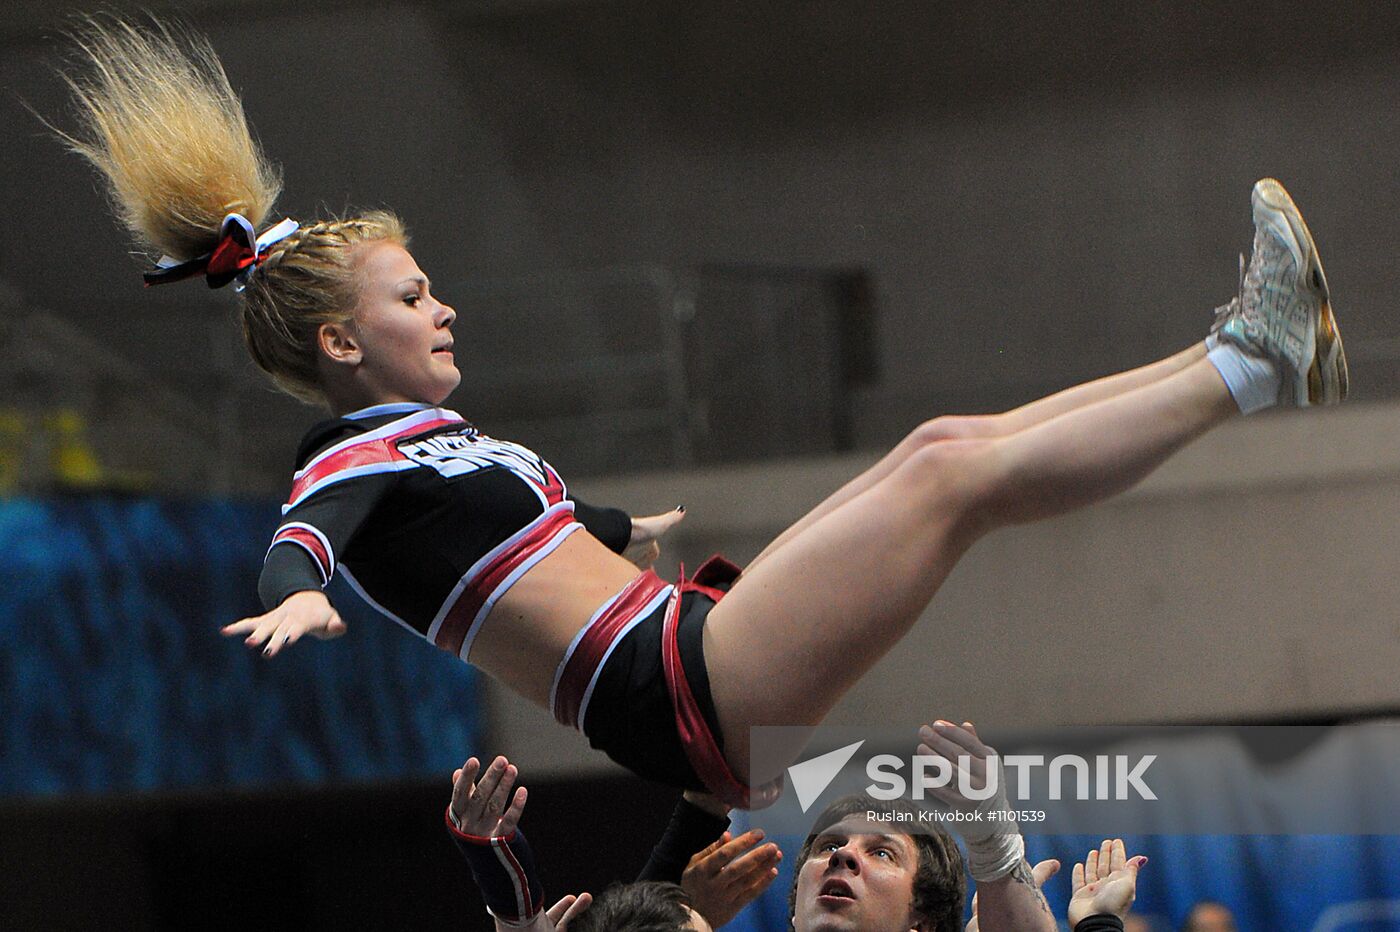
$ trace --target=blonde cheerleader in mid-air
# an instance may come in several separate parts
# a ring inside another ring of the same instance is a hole
[[[1346,394],[1346,365],[1316,247],[1297,208],[1279,182],[1265,179],[1253,187],[1254,251],[1238,297],[1220,309],[1210,338],[1158,362],[1073,388],[996,416],[938,417],[918,425],[890,452],[787,529],[743,569],[715,557],[690,577],[669,583],[648,569],[659,537],[681,512],[639,518],[579,501],[545,458],[518,444],[489,436],[442,404],[459,384],[458,356],[490,352],[473,341],[470,308],[460,313],[435,295],[398,217],[381,211],[330,219],[273,219],[279,176],[250,135],[239,100],[205,39],[157,26],[102,19],[82,30],[80,63],[68,72],[81,121],[66,140],[105,176],[123,224],[161,260],[145,277],[152,285],[195,279],[237,291],[246,343],[255,362],[283,389],[330,412],[303,439],[283,519],[271,542],[259,586],[266,613],[225,627],[271,658],[306,636],[336,638],[346,627],[321,589],[337,571],[380,613],[493,676],[587,735],[593,745],[644,778],[712,793],[735,807],[767,802],[774,772],[750,774],[750,725],[816,725],[861,675],[899,642],[970,545],[996,528],[1063,514],[1127,490],[1190,441],[1243,411],[1339,402]]]

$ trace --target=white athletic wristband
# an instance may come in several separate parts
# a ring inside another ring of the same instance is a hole
[[[997,880],[1009,874],[1024,858],[1025,848],[1023,839],[1019,832],[1014,831],[1004,834],[1000,833],[989,836],[976,842],[967,842],[969,871],[975,881],[980,883]]]

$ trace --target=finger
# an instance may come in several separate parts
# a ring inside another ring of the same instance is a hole
[[[270,640],[281,627],[286,623],[284,617],[279,613],[275,617],[265,616],[257,628],[245,640],[245,645],[256,646],[270,644]]]
[[[976,741],[978,750],[972,750],[966,746],[967,736],[956,726],[943,722],[921,728],[920,735],[928,748],[954,765],[957,771],[965,773],[971,778],[971,786],[978,789],[985,785],[985,747]]]
[[[941,786],[939,787],[925,787],[925,793],[932,796],[945,806],[955,809],[964,809],[973,804],[954,786]]]
[[[511,804],[514,785],[518,775],[518,768],[508,762],[501,777],[487,802],[488,807],[493,813],[503,816]]]
[[[773,882],[777,878],[779,871],[775,868],[768,868],[752,878],[749,883],[733,896],[740,909],[763,893]]]
[[[259,619],[255,617],[241,619],[224,626],[220,629],[220,633],[225,636],[230,636],[247,633],[253,631],[257,626]]]
[[[689,866],[694,866],[714,855],[719,849],[719,848],[730,840],[730,833],[727,831],[722,833],[720,837],[692,856],[689,860]]]
[[[553,905],[546,910],[546,916],[551,923],[557,924],[562,920],[564,915],[570,906],[573,905],[577,898],[575,895],[570,894],[563,897]]]
[[[727,865],[724,870],[726,876],[732,875],[731,884],[748,884],[754,877],[765,875],[779,861],[780,853],[776,845],[770,843],[753,849],[742,854]]]
[[[947,762],[950,767],[948,782],[940,786],[926,786],[925,791],[931,793],[946,804],[969,802],[960,790],[963,784],[973,789],[980,789],[985,785],[984,780],[985,772],[981,778],[971,770],[972,762],[965,752],[950,743],[934,737],[935,746],[920,744],[916,750],[920,756],[938,758]]]
[[[1086,883],[1092,883],[1097,881],[1099,877],[1099,852],[1097,848],[1089,852],[1085,862],[1085,879]]]
[[[450,805],[454,815],[460,822],[464,821],[467,809],[474,793],[474,780],[480,766],[477,758],[473,757],[465,762],[463,766],[454,773],[454,780],[452,796]]]
[[[977,916],[978,896],[975,892],[971,904],[971,911],[974,918]]]
[[[1141,869],[1146,866],[1149,860],[1147,856],[1136,856],[1128,861],[1127,868],[1131,873],[1134,878]]]
[[[983,752],[981,756],[986,757],[996,755],[996,750],[981,739],[972,723],[968,721],[964,721],[961,726],[962,731],[970,743],[970,748],[975,751],[979,749]]]
[[[505,828],[497,828],[496,821],[502,819],[512,800],[511,792],[518,774],[518,768],[507,762],[492,792],[483,798],[484,818],[492,827],[492,834],[506,834]]]
[[[1045,883],[1059,872],[1061,865],[1057,859],[1049,859],[1038,863],[1032,867],[1032,875],[1036,888],[1043,887]]]
[[[1110,867],[1112,856],[1112,851],[1113,843],[1111,839],[1105,839],[1101,846],[1099,854],[1098,868],[1099,870],[1097,879],[1106,879],[1111,871]]]
[[[653,540],[662,536],[684,518],[685,513],[684,506],[679,506],[671,511],[656,515],[634,518],[634,542],[639,542],[643,540]]]
[[[956,808],[964,808],[970,803],[961,791],[960,784],[964,779],[971,785],[975,785],[975,780],[963,776],[963,772],[956,763],[949,761],[951,768],[947,783],[938,786],[924,785],[924,792],[931,795],[945,805]],[[947,758],[922,743],[916,750],[920,756],[937,758],[947,761]]]
[[[484,811],[489,801],[506,769],[507,763],[505,757],[497,756],[479,777],[473,799],[473,807],[478,812]]]
[[[556,932],[565,932],[568,922],[587,910],[592,902],[592,895],[586,892],[578,895],[574,901],[566,910],[556,926]]]
[[[271,633],[263,650],[264,656],[271,657],[277,655],[287,643],[291,633],[295,626],[290,622],[283,622]]]
[[[732,860],[748,849],[758,845],[766,837],[762,829],[752,829],[728,842],[719,849],[719,853],[727,860]]]
[[[1124,841],[1120,838],[1112,841],[1110,856],[1110,873],[1125,869],[1127,860]]]
[[[260,644],[263,649],[263,655],[267,656],[271,656],[277,652],[273,648],[273,638],[277,636],[277,627],[269,631],[259,631],[258,640],[254,640],[251,636],[245,642],[251,647],[256,647]]]
[[[500,831],[502,835],[508,835],[516,829],[523,812],[528,797],[527,788],[519,787],[516,791],[509,807],[501,818]]]
[[[1072,896],[1077,894],[1078,892],[1086,883],[1085,878],[1086,874],[1085,865],[1077,862],[1073,865],[1071,880],[1071,888]]]
[[[337,638],[345,634],[347,630],[347,626],[337,613],[333,612],[330,618],[323,628],[311,632],[313,636],[319,639],[326,640]]]
[[[984,757],[988,756],[986,747],[977,736],[966,728],[945,720],[937,720],[932,727],[932,730],[952,742],[960,749],[959,753],[975,757]]]
[[[949,763],[952,768],[952,774],[955,778],[960,773],[970,773],[971,759],[965,751],[955,744],[937,735],[933,734],[925,739],[917,748],[918,753],[925,756],[941,758]],[[963,767],[964,763],[968,764],[968,768]]]
[[[758,843],[764,836],[760,830],[752,830],[727,842],[719,847],[706,862],[705,869],[707,875],[713,877],[718,875],[740,854],[753,845]]]
[[[257,624],[245,639],[245,644],[251,647],[259,646],[263,644],[276,628],[279,623],[278,619],[269,619],[265,617],[259,620]]]
[[[655,537],[660,537],[684,519],[685,515],[684,506],[677,506],[677,508],[658,516],[654,519],[653,532]]]

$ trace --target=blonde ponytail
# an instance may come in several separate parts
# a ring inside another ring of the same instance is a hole
[[[74,95],[79,126],[73,134],[61,134],[72,150],[86,159],[104,175],[117,216],[142,245],[183,261],[209,251],[216,241],[223,216],[237,211],[259,227],[270,211],[281,187],[279,170],[266,160],[250,132],[241,103],[210,44],[201,36],[153,21],[149,32],[119,18],[91,18],[74,35],[78,69],[62,73]]]
[[[117,17],[89,18],[73,35],[77,52],[75,69],[62,73],[74,95],[79,125],[73,134],[57,131],[67,145],[104,175],[117,216],[143,246],[182,262],[203,256],[217,245],[224,216],[236,212],[261,229],[280,190],[280,172],[264,156],[249,129],[241,104],[207,38],[152,20],[148,29]],[[383,240],[407,246],[405,227],[393,214],[377,210],[357,217],[309,223],[267,248],[242,291],[244,340],[255,362],[286,392],[311,403],[325,401],[319,384],[317,334],[322,323],[348,321],[360,294],[353,246]]]

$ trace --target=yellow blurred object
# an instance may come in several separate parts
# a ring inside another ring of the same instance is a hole
[[[71,409],[59,409],[46,416],[45,425],[51,437],[51,460],[52,478],[58,486],[92,486],[104,484],[107,477],[87,439],[87,423],[79,413]]]
[[[0,409],[0,494],[11,494],[19,489],[28,443],[28,437],[24,416],[21,412],[11,409]]]

